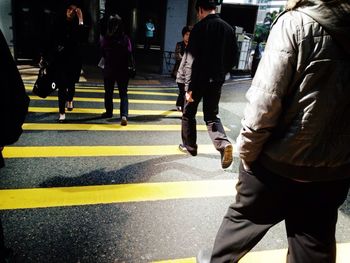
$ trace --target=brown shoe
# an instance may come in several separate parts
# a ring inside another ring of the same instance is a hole
[[[225,169],[229,167],[232,164],[233,158],[232,154],[233,150],[232,144],[227,144],[221,153],[221,164],[223,169]]]

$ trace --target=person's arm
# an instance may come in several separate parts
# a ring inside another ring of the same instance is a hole
[[[200,32],[199,31],[198,22],[193,28],[190,35],[187,47],[186,46],[187,58],[187,62],[184,68],[184,69],[186,76],[185,88],[186,92],[186,97],[192,98],[191,97],[191,93],[192,86],[191,84],[193,76],[193,72],[192,68],[194,60],[195,60],[196,56],[198,56],[198,49],[200,40],[199,39]]]
[[[0,31],[0,69],[1,67],[0,76],[1,81],[0,88],[0,112],[2,113],[1,126],[0,147],[2,147],[15,143],[19,138],[22,133],[22,125],[24,122],[28,109],[29,99],[26,93],[24,85],[19,72],[1,30]]]
[[[274,128],[277,124],[278,120],[283,108],[282,101],[287,94],[295,72],[297,67],[298,47],[299,42],[298,35],[299,31],[295,22],[290,15],[284,15],[278,19],[277,23],[273,27],[270,33],[262,60],[261,60],[251,86],[246,95],[248,101],[242,122],[242,128],[236,142],[239,155],[246,169],[249,169],[249,164],[257,159],[265,143],[269,138]]]
[[[132,45],[129,37],[127,36],[126,35],[127,41],[127,48],[129,53],[132,53]]]
[[[181,61],[183,56],[181,54],[181,42],[179,42],[176,44],[175,51],[175,59],[177,62]]]
[[[79,23],[79,25],[84,25],[83,14],[80,8],[76,8],[75,11],[77,15]]]
[[[192,95],[192,91],[189,89],[191,81],[192,71],[192,66],[194,59],[191,53],[190,53],[186,51],[186,58],[185,63],[183,68],[184,74],[184,82],[185,86],[184,88],[186,92],[185,97],[186,97],[186,101],[191,102],[193,102]]]

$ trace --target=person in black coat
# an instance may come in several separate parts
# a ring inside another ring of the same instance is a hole
[[[223,169],[228,168],[231,164],[233,159],[232,152],[232,145],[225,132],[219,116],[219,104],[222,86],[225,80],[225,76],[233,67],[237,59],[237,42],[234,29],[216,14],[215,7],[222,1],[206,0],[197,0],[196,5],[197,14],[200,21],[196,23],[191,31],[188,45],[186,49],[186,59],[193,62],[187,64],[185,68],[185,74],[190,82],[185,84],[185,92],[186,101],[183,112],[182,119],[182,142],[179,146],[180,151],[188,153],[194,156],[197,155],[196,113],[199,103],[203,98],[203,108],[204,118],[209,135],[215,147],[221,153],[221,165]]]
[[[59,113],[60,113],[58,121],[63,123],[65,120],[65,107],[69,111],[73,111],[73,100],[75,93],[75,83],[79,82],[80,74],[82,66],[82,58],[80,52],[80,45],[86,36],[87,31],[84,23],[82,10],[75,4],[68,3],[64,16],[59,16],[54,25],[52,31],[53,35],[50,36],[46,50],[44,50],[43,59],[48,61],[54,69],[55,78],[58,89]]]
[[[0,69],[1,67],[0,76],[1,81],[0,86],[0,111],[2,114],[2,125],[0,140],[0,168],[4,167],[5,163],[2,154],[2,152],[5,146],[15,143],[19,138],[22,133],[22,124],[24,123],[25,117],[28,111],[29,99],[25,91],[24,85],[16,65],[11,54],[1,30],[0,31]],[[0,219],[0,263],[5,262],[10,262],[12,251],[5,247],[2,225]]]

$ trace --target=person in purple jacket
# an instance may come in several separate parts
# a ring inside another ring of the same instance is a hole
[[[132,49],[129,37],[125,34],[121,17],[116,14],[108,18],[106,34],[101,37],[101,43],[102,54],[104,61],[103,71],[105,95],[104,98],[105,107],[106,111],[102,115],[103,118],[111,118],[113,115],[113,94],[115,83],[116,81],[119,92],[120,102],[120,113],[121,125],[125,126],[127,125],[128,109],[128,96],[127,92],[129,79],[129,74],[128,67]]]

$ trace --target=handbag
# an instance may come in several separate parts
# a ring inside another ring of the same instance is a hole
[[[130,78],[134,78],[136,75],[136,68],[134,58],[132,54],[133,53],[130,53],[128,63],[128,73]]]
[[[32,92],[36,95],[42,98],[45,98],[57,89],[56,81],[55,81],[54,77],[54,73],[52,68],[50,68],[48,63],[42,63],[46,65],[44,65],[40,68],[37,79],[35,82]]]

